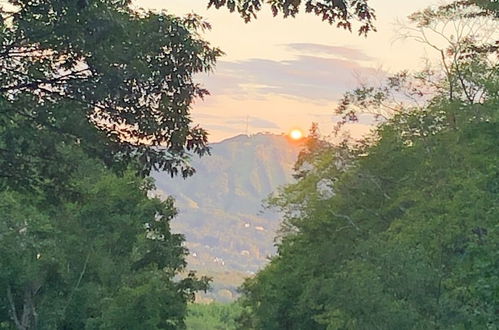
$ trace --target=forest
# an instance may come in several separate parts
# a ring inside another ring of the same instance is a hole
[[[417,71],[406,70],[386,77],[379,84],[362,84],[345,94],[331,113],[340,118],[327,136],[313,124],[294,167],[295,183],[282,187],[264,202],[283,216],[276,241],[277,252],[263,269],[243,282],[238,301],[231,304],[196,304],[196,293],[210,289],[210,278],[189,270],[183,234],[172,233],[170,223],[177,213],[174,198],[159,199],[151,194],[155,187],[151,174],[154,170],[181,177],[196,175],[189,159],[210,154],[207,130],[193,124],[191,113],[194,101],[210,94],[194,77],[202,72],[215,72],[216,62],[224,53],[202,37],[212,26],[196,13],[181,17],[162,12],[132,10],[130,0],[5,0],[0,3],[0,329],[478,329],[497,329],[499,322],[499,5],[495,0],[459,0],[412,13],[409,24],[401,29],[402,38],[412,38],[436,52],[438,60]],[[346,29],[367,38],[377,30],[374,11],[365,0],[290,1],[286,0],[208,0],[207,5],[232,12],[252,25],[261,10],[270,10],[274,16],[312,15],[335,28]],[[347,125],[358,122],[361,115],[368,115],[375,123],[370,134],[359,140],[348,134]]]

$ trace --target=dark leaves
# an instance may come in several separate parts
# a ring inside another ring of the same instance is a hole
[[[40,1],[18,2],[18,11],[10,24],[3,23],[0,35],[0,96],[3,107],[0,118],[5,124],[0,131],[0,146],[10,150],[35,150],[37,145],[51,145],[55,151],[59,143],[79,143],[94,157],[98,157],[114,168],[123,168],[135,163],[145,176],[152,169],[166,170],[171,174],[191,175],[193,171],[188,164],[189,154],[206,154],[206,132],[192,125],[189,114],[193,99],[207,95],[208,91],[193,81],[193,76],[198,73],[212,70],[216,60],[223,52],[201,39],[200,33],[211,28],[199,15],[191,14],[184,18],[148,12],[137,13],[130,10],[127,1]],[[22,169],[31,168],[11,151],[8,158],[0,159],[0,171],[5,172],[15,161],[19,173],[8,172],[14,177],[33,175]],[[7,135],[21,124],[25,135],[31,134],[33,146],[6,144]],[[72,124],[66,119],[74,116],[80,118]],[[36,115],[32,117],[32,109],[36,109]],[[41,156],[37,153],[32,155],[35,159]]]
[[[373,23],[375,19],[374,10],[367,5],[367,0],[356,0],[352,1],[340,0],[270,0],[266,2],[270,5],[273,16],[277,16],[281,13],[284,18],[289,17],[295,17],[298,13],[302,4],[304,4],[306,13],[313,13],[331,25],[336,24],[337,27],[346,29],[352,31],[352,22],[356,21],[361,24],[358,30],[359,34],[366,35],[371,31],[375,31]],[[232,12],[237,11],[246,22],[248,22],[257,17],[257,13],[261,10],[264,1],[260,0],[209,0],[208,7],[214,6],[216,8],[226,7]]]

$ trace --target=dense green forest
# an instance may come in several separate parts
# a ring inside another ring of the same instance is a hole
[[[353,141],[347,137],[337,143],[329,143],[319,136],[316,127],[312,128],[309,140],[296,165],[297,183],[285,187],[268,202],[285,213],[278,245],[278,253],[266,268],[245,282],[242,288],[244,313],[239,320],[242,329],[497,329],[499,322],[499,88],[498,45],[496,40],[487,38],[487,26],[497,30],[498,5],[491,11],[461,2],[412,14],[411,19],[416,28],[409,31],[442,53],[442,65],[413,74],[405,72],[389,77],[383,85],[373,87],[366,85],[346,94],[336,112],[344,119],[339,125],[357,120],[359,113],[370,113],[381,121],[373,134],[362,141]],[[448,44],[441,49],[427,37],[433,32],[444,38]],[[459,31],[452,38],[446,29],[450,24]]]
[[[212,71],[221,51],[204,40],[201,34],[211,26],[194,13],[182,18],[170,14],[131,10],[129,0],[11,0],[0,3],[0,329],[394,329],[496,329],[499,322],[499,98],[498,41],[492,38],[499,14],[498,1],[462,1],[414,14],[406,36],[416,38],[440,52],[442,64],[416,73],[405,72],[389,77],[382,86],[363,86],[345,95],[338,108],[338,133],[361,113],[369,113],[380,122],[372,135],[359,142],[346,137],[334,143],[319,135],[314,125],[295,168],[296,183],[285,187],[267,202],[284,213],[277,254],[263,270],[243,284],[241,301],[232,305],[194,305],[195,292],[209,289],[209,279],[187,270],[184,236],[170,232],[170,221],[177,213],[172,199],[151,198],[154,185],[149,175],[154,170],[185,177],[195,174],[189,157],[209,154],[207,131],[192,124],[190,112],[194,100],[209,93],[193,79],[196,74]],[[373,13],[366,1],[275,1],[268,2],[274,15],[295,16],[300,7],[341,28],[350,29],[356,21],[360,35],[373,30]],[[256,16],[264,0],[209,0],[207,4],[239,13],[247,22]],[[437,45],[426,39],[425,30],[441,36],[448,45]],[[453,26],[463,33],[451,37],[443,26]]]

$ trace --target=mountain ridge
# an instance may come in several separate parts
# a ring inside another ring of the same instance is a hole
[[[197,174],[186,179],[172,178],[164,173],[154,173],[158,195],[175,197],[179,215],[172,222],[172,229],[185,235],[186,245],[190,252],[188,259],[188,268],[197,270],[201,274],[208,274],[214,277],[214,290],[226,292],[222,298],[215,291],[210,299],[231,300],[236,293],[235,289],[244,276],[251,275],[263,266],[274,252],[273,240],[279,225],[279,217],[275,212],[269,211],[262,212],[262,200],[282,185],[292,182],[292,169],[301,148],[301,143],[290,139],[286,136],[267,133],[260,133],[252,135],[239,135],[211,144],[211,155],[191,160]],[[235,279],[225,280],[231,273]]]

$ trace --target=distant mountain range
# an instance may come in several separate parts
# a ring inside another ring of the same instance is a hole
[[[239,135],[221,142],[212,144],[211,156],[193,159],[192,164],[196,170],[196,174],[188,179],[172,178],[164,173],[153,173],[159,196],[173,195],[180,215],[172,222],[173,231],[183,233],[186,237],[186,245],[190,251],[188,259],[189,269],[196,269],[201,274],[207,274],[214,277],[214,291],[207,297],[219,300],[230,300],[234,298],[236,288],[241,282],[243,277],[251,275],[265,264],[269,255],[275,252],[273,242],[279,223],[278,215],[268,210],[263,210],[262,201],[278,187],[292,181],[292,170],[302,143],[290,140],[287,136],[261,133],[249,136]]]

